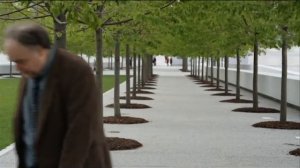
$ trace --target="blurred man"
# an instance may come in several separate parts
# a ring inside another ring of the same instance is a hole
[[[4,48],[10,60],[16,63],[17,69],[21,72],[22,76],[20,90],[20,95],[14,122],[15,130],[15,138],[17,154],[19,159],[18,168],[111,168],[110,156],[105,141],[102,119],[102,115],[100,112],[98,95],[93,74],[88,64],[87,64],[78,57],[62,49],[58,49],[55,45],[51,46],[48,34],[41,26],[31,23],[10,26],[5,33],[5,37]]]

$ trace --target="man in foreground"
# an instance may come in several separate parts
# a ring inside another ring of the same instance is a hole
[[[105,142],[105,138],[103,129],[102,116],[100,112],[99,100],[94,77],[90,67],[78,57],[64,50],[51,45],[48,34],[45,29],[38,25],[31,23],[15,25],[8,28],[5,34],[4,48],[10,60],[16,63],[17,69],[21,72],[22,76],[20,88],[20,95],[14,122],[15,130],[15,140],[17,153],[19,161],[18,168],[111,168],[111,163],[108,149]]]

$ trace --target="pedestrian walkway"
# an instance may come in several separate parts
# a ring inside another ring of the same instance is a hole
[[[181,67],[155,67],[154,73],[159,75],[157,82],[156,90],[151,90],[156,94],[150,95],[142,95],[151,97],[155,100],[142,101],[134,100],[131,102],[147,104],[153,108],[147,109],[120,109],[123,116],[141,117],[150,121],[150,123],[130,125],[121,125],[105,124],[105,132],[108,137],[118,137],[134,139],[143,144],[143,147],[135,150],[119,151],[112,151],[111,154],[113,164],[115,168],[228,168],[299,168],[300,164],[299,157],[288,155],[288,151],[298,148],[300,133],[298,130],[277,130],[257,128],[251,127],[252,124],[269,119],[278,120],[280,114],[260,114],[231,112],[231,110],[240,107],[248,107],[252,104],[240,104],[220,103],[219,100],[229,99],[229,97],[211,96],[214,92],[204,91],[208,88],[202,88],[187,77],[188,73],[184,73],[177,70]],[[0,158],[0,168],[15,168],[15,159],[14,152],[11,151]],[[264,98],[259,97],[260,106],[268,107],[279,108],[279,104]],[[300,112],[293,109],[289,109],[288,114],[288,120],[295,121],[300,121]],[[113,89],[104,94],[104,106],[113,102]],[[109,116],[113,115],[113,108],[104,108],[104,116]],[[243,99],[251,99],[251,93],[242,90]],[[125,87],[125,82],[121,86],[121,95],[124,95]]]

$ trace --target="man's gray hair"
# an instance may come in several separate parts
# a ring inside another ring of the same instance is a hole
[[[50,47],[51,49],[51,44],[49,36],[46,30],[41,26],[35,23],[27,22],[29,23],[22,23],[14,24],[7,28],[5,32],[5,39],[11,39],[15,40],[25,46],[38,46],[49,49]]]

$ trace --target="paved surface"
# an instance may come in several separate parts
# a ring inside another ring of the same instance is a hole
[[[257,128],[250,126],[257,122],[269,120],[278,120],[280,114],[259,114],[231,112],[231,110],[240,107],[250,107],[252,104],[241,104],[219,103],[220,100],[228,99],[230,97],[211,96],[214,92],[203,91],[208,88],[201,88],[185,76],[189,74],[178,71],[175,67],[156,67],[154,73],[159,74],[156,90],[150,90],[156,93],[152,95],[142,95],[154,98],[154,100],[134,101],[133,102],[146,104],[153,107],[149,109],[137,110],[120,109],[124,116],[141,117],[150,121],[150,123],[134,125],[105,125],[106,135],[110,137],[119,137],[135,139],[142,143],[144,146],[136,150],[120,151],[115,151],[111,152],[114,167],[117,168],[222,168],[300,168],[300,158],[289,155],[288,152],[299,147],[300,143],[300,132],[293,130],[276,130]],[[14,152],[11,151],[0,157],[0,168],[11,168],[15,167],[15,159]],[[279,104],[269,100],[260,97],[260,106],[268,107],[279,108]],[[288,120],[300,121],[300,112],[293,109],[289,109],[288,114]],[[104,106],[113,102],[113,89],[104,94]],[[242,90],[243,99],[251,99],[251,93]],[[113,109],[109,108],[105,108],[104,115],[107,116],[113,115]],[[122,96],[125,89],[125,84],[121,84],[121,90]]]

